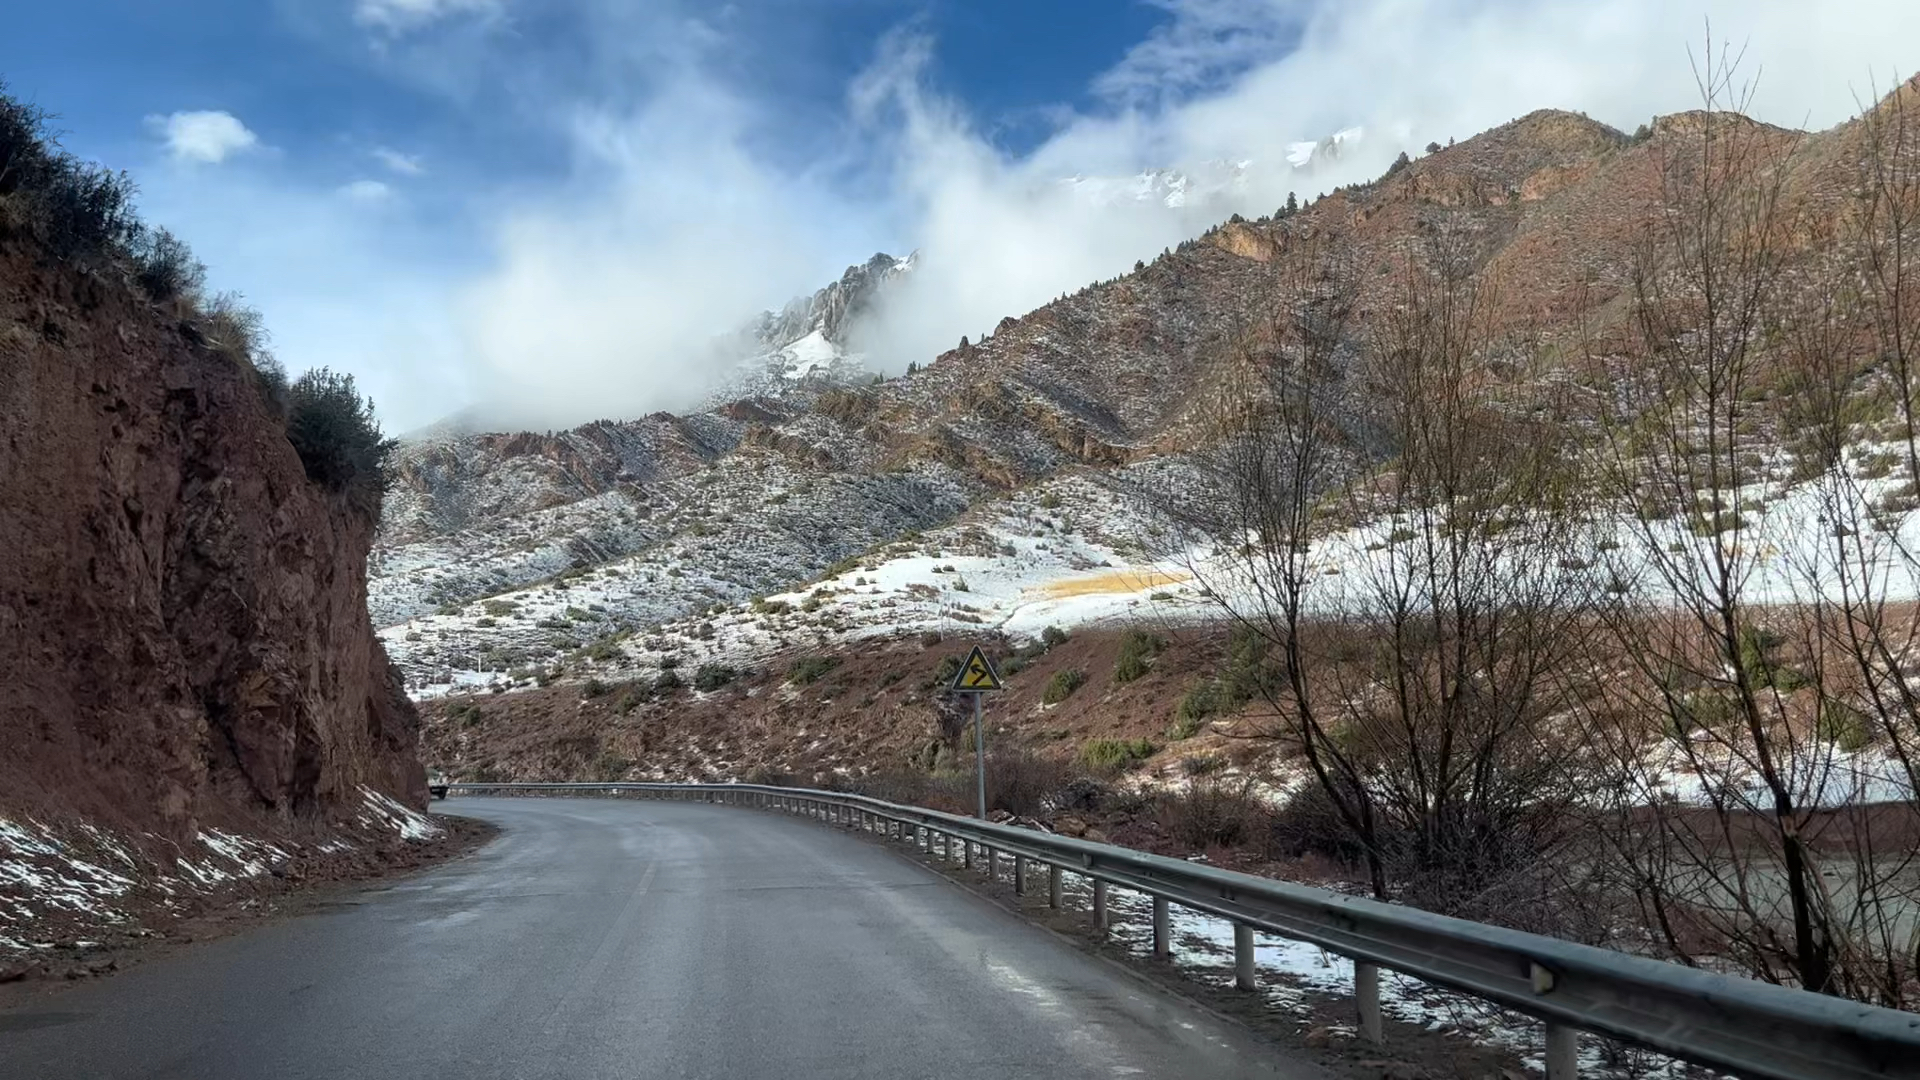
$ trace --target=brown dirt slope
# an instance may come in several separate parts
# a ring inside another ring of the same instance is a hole
[[[307,480],[301,463],[246,367],[210,350],[190,323],[154,306],[113,272],[50,263],[17,239],[0,236],[0,674],[0,814],[83,819],[122,835],[154,834],[183,843],[202,827],[245,829],[333,820],[361,802],[360,784],[424,807],[424,773],[416,758],[417,719],[368,623],[365,567],[375,522]]]
[[[796,651],[771,659],[713,692],[653,692],[645,683],[562,684],[501,694],[462,695],[423,703],[423,754],[430,765],[454,778],[504,780],[726,780],[764,773],[790,774],[811,785],[860,774],[964,769],[971,715],[963,695],[949,695],[937,680],[943,661],[962,656],[977,640],[1003,668],[1008,688],[987,698],[989,749],[1027,750],[1049,758],[1077,760],[1092,740],[1149,740],[1156,749],[1140,768],[1177,774],[1186,758],[1211,755],[1236,758],[1269,752],[1272,747],[1230,736],[1239,725],[1225,717],[1187,732],[1172,731],[1180,698],[1218,670],[1223,642],[1218,630],[1156,628],[1162,644],[1144,675],[1123,683],[1114,677],[1126,630],[1078,630],[1065,642],[1018,662],[1006,642],[990,636],[925,641],[915,636]],[[1065,699],[1050,705],[1043,702],[1049,682],[1066,671],[1079,671],[1085,681]],[[809,683],[795,676],[797,661],[833,665]]]

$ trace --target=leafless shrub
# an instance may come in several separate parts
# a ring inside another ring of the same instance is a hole
[[[1061,795],[1076,775],[1067,762],[1024,750],[993,751],[990,744],[986,773],[986,791],[989,810],[1003,810],[1019,816],[1035,816],[1058,804]]]
[[[1207,778],[1193,781],[1184,790],[1162,793],[1157,800],[1155,816],[1173,838],[1195,850],[1248,846],[1265,851],[1272,830],[1273,812],[1256,793],[1250,779]]]

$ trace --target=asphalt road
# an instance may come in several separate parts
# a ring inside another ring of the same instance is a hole
[[[959,889],[876,843],[802,820],[736,808],[653,801],[461,798],[441,806],[498,823],[505,833],[473,857],[351,897],[333,910],[261,927],[0,1013],[0,1075],[10,1079],[312,1078],[711,1078],[728,1080],[1193,1077],[1317,1077],[1321,1074]]]

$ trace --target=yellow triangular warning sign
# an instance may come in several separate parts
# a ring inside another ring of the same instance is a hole
[[[980,647],[975,645],[962,665],[953,682],[952,689],[956,691],[970,691],[977,692],[1002,690],[1001,678]]]

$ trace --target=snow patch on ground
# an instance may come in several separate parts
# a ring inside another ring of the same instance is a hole
[[[0,955],[43,947],[33,939],[54,936],[65,946],[75,947],[76,930],[93,935],[136,927],[143,902],[177,910],[179,899],[214,892],[234,883],[278,873],[292,860],[287,850],[268,840],[217,829],[204,829],[171,856],[146,853],[169,845],[150,833],[144,849],[130,837],[115,834],[87,822],[54,827],[29,818],[0,819]],[[442,832],[430,819],[383,794],[363,787],[360,827],[418,842],[437,838]],[[322,855],[356,850],[355,842],[337,836],[315,846]]]
[[[424,815],[383,794],[362,786],[364,811],[359,818],[361,825],[373,828],[385,828],[397,832],[402,838],[411,842],[422,842],[440,837],[444,831]]]
[[[1537,1020],[1385,970],[1380,979],[1381,1008],[1385,1017],[1516,1053],[1532,1069],[1544,1071],[1544,1026]],[[1308,943],[1259,932],[1255,933],[1255,965],[1260,991],[1270,1008],[1308,1019],[1315,999],[1352,1000],[1354,984],[1354,962]],[[1194,979],[1222,987],[1233,985],[1234,926],[1229,920],[1175,905],[1168,906],[1172,961]],[[1109,939],[1142,959],[1152,955],[1152,899],[1148,895],[1112,886],[1108,891]],[[1626,1075],[1596,1038],[1582,1037],[1580,1075]],[[1630,1076],[1679,1079],[1689,1075],[1684,1064],[1654,1055],[1635,1053]],[[1091,909],[1091,880],[1070,873],[1063,882],[1063,899],[1080,909]],[[1358,1038],[1355,1027],[1335,1028],[1340,1036]],[[1002,860],[1002,876],[1011,879],[1011,866]]]
[[[752,664],[784,651],[927,630],[961,634],[972,628],[1034,638],[1048,625],[1071,627],[1105,622],[1188,621],[1207,617],[1207,606],[1180,566],[1144,559],[1138,537],[1144,526],[1137,512],[1112,491],[1085,477],[1066,477],[974,507],[947,526],[882,542],[830,568],[809,585],[740,600],[738,591],[710,588],[705,595],[716,601],[697,614],[659,621],[649,630],[630,630],[638,610],[634,603],[695,580],[694,561],[683,559],[665,568],[643,556],[617,562],[542,588],[494,598],[491,617],[484,602],[457,616],[434,617],[438,640],[458,642],[456,655],[485,655],[510,634],[515,642],[531,641],[541,632],[568,632],[576,643],[595,633],[600,645],[568,654],[549,648],[537,651],[537,664],[566,660],[565,680],[651,678],[673,664],[685,680],[700,663]],[[454,664],[411,690],[416,699],[534,682],[534,664],[512,669]],[[397,659],[407,653],[407,631],[395,627],[382,634]]]
[[[823,330],[817,329],[783,348],[776,354],[781,361],[781,375],[788,379],[799,379],[816,371],[831,369],[835,363],[843,358],[842,350],[835,344],[827,340]]]
[[[193,859],[182,856],[177,863],[179,870],[196,885],[204,888],[267,874],[272,865],[287,859],[286,853],[275,845],[251,838],[216,830],[203,830],[196,837],[197,844],[211,853],[207,858]]]
[[[82,856],[50,829],[29,820],[23,824],[0,819],[0,921],[23,921],[44,910],[82,913],[112,921],[121,917],[110,902],[130,891],[134,881]]]
[[[701,638],[701,623],[753,622],[752,600],[817,574],[830,558],[858,553],[931,520],[945,520],[966,504],[961,482],[945,467],[919,467],[870,475],[821,476],[772,457],[708,473],[678,497],[689,524],[648,549],[431,615],[420,615],[379,632],[390,655],[407,675],[409,693],[422,700],[457,690],[528,684],[544,669],[565,664],[569,678],[623,677],[623,670],[645,665],[631,639],[648,631],[693,643],[678,653],[688,658],[718,654],[700,645],[721,645],[744,656],[764,649],[751,634]]]

